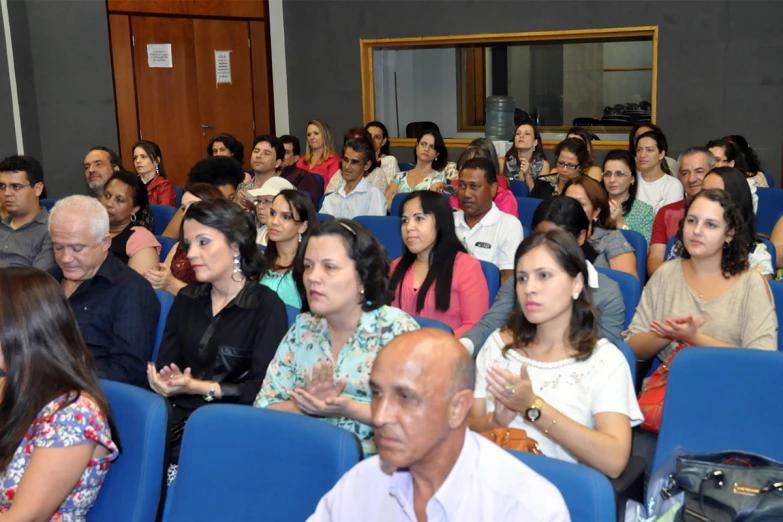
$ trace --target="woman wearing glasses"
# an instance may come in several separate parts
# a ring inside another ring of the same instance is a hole
[[[603,166],[603,183],[609,195],[609,211],[610,217],[618,229],[633,230],[643,235],[647,241],[649,247],[654,219],[654,214],[652,206],[636,198],[637,187],[634,174],[635,161],[633,157],[628,151],[617,149],[611,151],[606,155]]]
[[[556,167],[558,171],[547,176],[539,176],[536,180],[533,188],[528,197],[546,200],[561,194],[567,182],[581,175],[590,158],[585,142],[577,138],[569,138],[560,142],[555,149]]]

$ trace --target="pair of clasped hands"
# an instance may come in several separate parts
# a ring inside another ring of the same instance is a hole
[[[527,370],[528,363],[523,363],[518,376],[507,369],[499,367],[493,367],[489,369],[487,374],[488,392],[494,396],[495,400],[494,419],[499,427],[507,427],[519,413],[523,413],[533,404],[536,398]]]
[[[699,329],[705,322],[705,318],[694,319],[694,316],[687,316],[667,318],[663,321],[653,320],[650,324],[650,328],[651,332],[675,342],[683,343],[687,345],[696,345],[696,339],[699,333]]]

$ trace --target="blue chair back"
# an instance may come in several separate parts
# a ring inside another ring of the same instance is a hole
[[[322,195],[324,194],[325,188],[325,182],[324,178],[320,174],[312,173],[311,173],[313,177],[317,181],[319,188],[318,197],[316,201],[313,201],[314,204],[321,200]]]
[[[647,255],[647,242],[645,238],[641,233],[631,230],[620,230],[628,243],[635,249],[635,253],[637,264],[637,271],[639,279],[643,284],[646,279]]]
[[[154,221],[153,232],[156,235],[162,235],[171,220],[176,212],[177,208],[171,206],[165,205],[151,204],[150,207]]]
[[[400,218],[396,216],[358,216],[353,220],[366,226],[376,237],[386,249],[391,261],[401,256],[404,250],[402,239],[400,224]]]
[[[49,211],[51,210],[54,205],[58,200],[58,198],[44,198],[39,200],[39,205],[44,208],[45,208]]]
[[[293,325],[295,321],[297,316],[302,312],[293,306],[289,305],[285,305],[287,314],[288,324],[289,330]]]
[[[313,513],[319,501],[351,467],[358,463],[361,457],[359,442],[350,432],[311,417],[241,405],[218,404],[197,409],[188,421],[183,438],[176,486],[169,493],[167,522],[180,522],[198,520],[267,520],[279,522],[302,522]],[[209,494],[204,493],[208,484]]]
[[[453,330],[449,326],[444,323],[440,321],[420,316],[412,316],[414,318],[421,328],[434,328],[443,330],[449,333],[453,334]]]
[[[322,207],[325,199],[327,196],[331,194],[332,193],[327,193],[322,195],[317,203],[317,204],[316,208],[319,212]]]
[[[516,199],[518,206],[519,219],[521,223],[526,230],[532,230],[532,221],[534,213],[537,208],[542,202],[543,200],[535,198],[525,197],[517,197]]]
[[[156,519],[164,485],[163,479],[167,449],[167,405],[163,398],[139,387],[113,381],[101,380],[101,385],[108,398],[116,424],[122,447],[122,453],[112,464],[95,503],[86,518],[87,522],[103,522],[108,520],[120,522],[147,522]]]
[[[489,306],[491,307],[500,288],[500,272],[496,265],[492,263],[480,260],[482,271],[486,280],[489,292]]]
[[[570,514],[570,519],[575,522],[616,522],[615,493],[609,479],[596,470],[586,466],[565,462],[549,457],[515,451],[509,451],[512,455],[549,481],[559,490],[562,495]]]
[[[769,236],[778,220],[783,214],[783,189],[769,188],[757,188],[758,201],[757,222],[757,232]]]
[[[335,219],[333,218],[335,217],[330,214],[322,213],[318,213],[317,216],[318,221],[321,222],[331,219]]]
[[[771,280],[768,282],[773,297],[779,328],[778,326],[778,351],[783,351],[783,329],[779,326],[783,324],[783,282],[779,281]]]
[[[510,188],[514,196],[517,198],[527,197],[529,193],[529,188],[526,182],[516,180],[510,180]]]
[[[773,176],[769,174],[765,173],[764,174],[764,175],[767,181],[768,186],[771,188],[775,188],[775,185]]]
[[[783,357],[778,353],[751,349],[698,347],[685,349],[674,357],[668,379],[660,432],[658,437],[653,472],[661,466],[669,454],[678,446],[689,452],[704,453],[725,450],[740,450],[759,454],[783,462],[783,448],[775,435],[783,430],[783,418],[780,414],[779,379],[783,372]]]
[[[163,263],[171,250],[176,244],[177,240],[167,237],[160,235],[156,235],[156,240],[161,244],[160,261]]]
[[[152,355],[152,360],[154,363],[157,359],[162,338],[165,328],[168,314],[174,300],[174,296],[164,290],[156,289],[155,292],[159,302],[161,309],[156,331],[155,342]]]
[[[181,205],[182,198],[184,194],[184,189],[181,187],[177,185],[173,185],[174,190],[176,195],[175,204],[175,205],[178,209]]]
[[[766,247],[771,257],[771,261],[773,272],[775,273],[777,272],[776,259],[776,248],[773,243],[769,239],[763,238],[759,238]]]
[[[667,242],[664,258],[664,260],[668,259],[669,256],[677,239],[677,235],[676,234],[670,238]]]
[[[642,289],[640,281],[630,274],[623,272],[606,268],[596,267],[596,270],[617,282],[620,288],[623,298],[625,310],[624,321],[624,328],[628,328],[633,318],[641,297]]]
[[[414,169],[415,165],[412,163],[399,163],[398,165],[400,173],[401,172],[406,172]]]

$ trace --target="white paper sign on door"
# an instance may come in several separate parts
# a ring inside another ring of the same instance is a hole
[[[216,87],[220,84],[232,84],[232,78],[230,56],[231,51],[229,50],[219,51],[221,50],[215,50]]]
[[[148,64],[149,68],[173,68],[171,43],[167,44],[147,44]]]

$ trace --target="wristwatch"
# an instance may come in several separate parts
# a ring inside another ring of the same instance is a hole
[[[210,382],[210,386],[208,391],[208,395],[204,396],[204,400],[207,402],[211,402],[215,399],[216,389],[216,384],[214,381]]]
[[[545,403],[543,399],[537,396],[534,402],[525,412],[525,416],[528,421],[535,423],[540,419],[541,415],[541,411]]]

